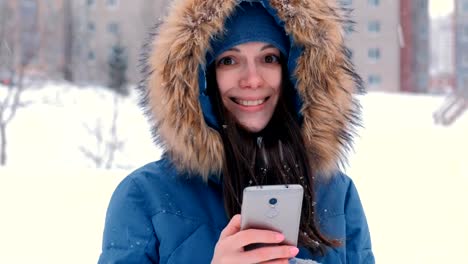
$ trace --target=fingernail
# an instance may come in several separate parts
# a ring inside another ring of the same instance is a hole
[[[298,254],[299,250],[297,247],[291,247],[290,250],[291,254],[295,256],[296,255]]]
[[[283,241],[285,237],[284,236],[283,234],[277,234],[276,237],[277,241],[281,242],[282,241]]]

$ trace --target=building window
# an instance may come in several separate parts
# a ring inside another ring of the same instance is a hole
[[[428,39],[429,33],[429,29],[427,25],[425,24],[419,26],[419,39],[424,39],[424,40]]]
[[[109,23],[107,26],[107,31],[112,34],[116,34],[116,36],[119,32],[119,25],[116,23]]]
[[[468,12],[468,1],[464,1],[463,4],[462,9],[464,12]]]
[[[468,54],[464,54],[462,58],[462,64],[463,66],[468,68]]]
[[[343,26],[344,28],[345,35],[349,35],[354,31],[354,27],[353,25],[349,23],[350,24],[346,24]]]
[[[88,31],[91,32],[95,32],[95,24],[92,22],[88,22]]]
[[[117,7],[118,3],[118,0],[106,0],[106,5],[109,7],[113,7],[113,8]]]
[[[374,7],[376,7],[380,5],[380,0],[368,0],[368,5]]]
[[[464,40],[467,41],[468,41],[468,25],[465,25],[463,28],[463,33],[462,35]]]
[[[427,10],[428,8],[428,2],[430,1],[419,1],[419,7],[420,9],[418,10]]]
[[[426,92],[427,90],[428,83],[428,79],[427,79],[426,75],[422,74],[418,74],[417,79],[418,85],[417,90],[420,92]]]
[[[352,4],[352,0],[340,0],[339,2],[342,6],[346,7],[350,7]]]
[[[88,60],[90,61],[94,61],[96,59],[95,54],[93,51],[89,51],[88,54]]]
[[[380,75],[372,74],[368,76],[368,82],[369,86],[378,86],[380,85],[382,81]]]
[[[373,20],[368,22],[368,31],[372,33],[376,33],[380,32],[380,22],[376,20]]]
[[[372,61],[376,61],[380,59],[381,54],[380,53],[380,49],[378,48],[371,48],[369,49],[368,50],[368,58],[372,60]]]

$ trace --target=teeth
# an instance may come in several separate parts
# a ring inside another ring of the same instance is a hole
[[[235,101],[241,105],[246,106],[256,106],[261,104],[266,101],[264,100],[266,99],[262,99],[260,100],[249,101],[247,100],[237,100]]]

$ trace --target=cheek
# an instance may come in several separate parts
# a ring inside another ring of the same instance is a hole
[[[282,80],[281,71],[271,74],[270,76],[273,76],[270,79],[270,85],[275,91],[279,92],[279,91],[281,88],[282,84]]]
[[[219,91],[220,91],[221,96],[223,96],[225,92],[229,89],[229,85],[232,84],[232,77],[224,72],[218,72],[217,70],[216,74],[217,78],[216,78]]]

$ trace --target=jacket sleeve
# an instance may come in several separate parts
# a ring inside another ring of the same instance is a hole
[[[102,251],[98,263],[101,264],[115,264],[119,263],[132,264],[159,263],[159,258],[157,250],[158,242],[156,238],[149,213],[147,209],[147,200],[136,182],[131,177],[127,177],[119,185],[114,192],[110,201],[106,216],[102,246]]]
[[[346,229],[346,251],[347,263],[371,264],[375,263],[375,261],[371,246],[370,234],[365,214],[356,188],[353,182],[351,181],[348,188],[345,205]]]

